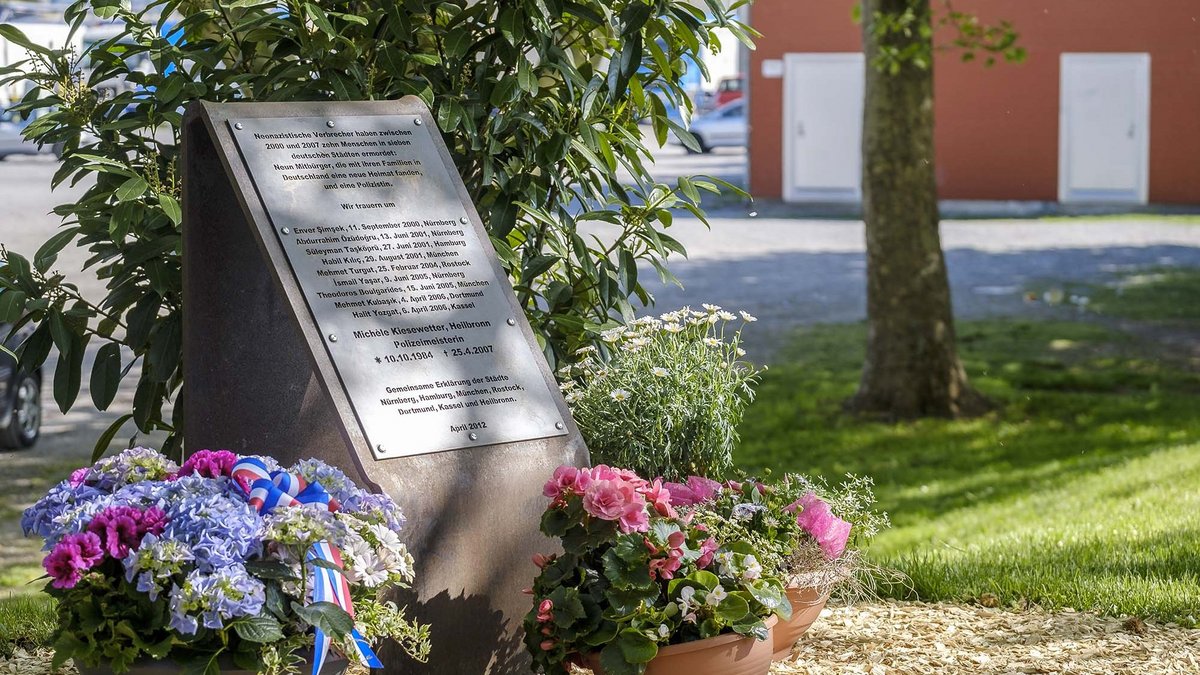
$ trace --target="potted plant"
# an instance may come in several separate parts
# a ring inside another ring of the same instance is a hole
[[[837,488],[796,473],[769,484],[752,479],[722,482],[691,475],[685,483],[665,483],[672,496],[672,505],[706,527],[718,537],[737,537],[749,543],[758,553],[760,563],[784,580],[793,616],[779,623],[773,631],[776,659],[786,658],[801,635],[815,622],[835,586],[855,582],[859,573],[871,570],[861,559],[861,550],[876,533],[887,526],[887,516],[874,510],[873,481],[851,475]]]
[[[701,311],[684,308],[655,317],[644,317],[602,333],[601,348],[588,346],[579,351],[580,361],[559,370],[564,396],[585,439],[594,462],[625,467],[644,476],[658,476],[677,481],[691,474],[718,476],[732,471],[732,451],[738,440],[737,428],[747,405],[751,402],[760,371],[744,360],[745,352],[740,346],[741,328],[756,319],[746,312],[734,313],[706,303]]]
[[[544,494],[551,500],[540,525],[544,534],[559,539],[564,552],[534,558],[541,570],[532,587],[533,607],[524,621],[526,647],[532,655],[535,673],[566,673],[570,664],[585,665],[607,675],[655,675],[684,672],[690,675],[766,675],[771,661],[770,629],[776,619],[791,617],[782,582],[761,565],[748,541],[715,538],[704,525],[678,513],[671,504],[671,496],[660,480],[648,481],[631,471],[601,465],[591,468],[560,467],[546,484]]]
[[[317,460],[305,460],[286,470],[268,457],[241,457],[227,451],[197,451],[181,467],[153,449],[133,448],[78,470],[23,513],[23,531],[45,538],[47,592],[58,600],[59,626],[55,635],[55,667],[72,658],[83,673],[243,672],[292,673],[303,663],[307,672],[341,673],[347,662],[329,649],[369,665],[379,665],[371,646],[392,637],[417,659],[428,657],[428,628],[405,619],[404,611],[382,597],[387,590],[406,587],[413,579],[413,561],[398,536],[405,519],[391,498],[361,490],[340,471]]]

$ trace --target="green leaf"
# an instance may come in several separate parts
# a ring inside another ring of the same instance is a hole
[[[635,665],[627,661],[618,642],[611,642],[600,651],[600,662],[605,675],[643,675],[645,668],[639,664]]]
[[[99,348],[92,370],[90,382],[90,391],[93,402],[97,409],[103,411],[107,409],[115,397],[121,380],[121,354],[120,345],[116,343],[106,343]]]
[[[85,344],[82,338],[75,334],[71,334],[71,351],[62,354],[55,367],[53,391],[55,400],[61,412],[65,414],[70,410],[78,396],[81,384],[83,359],[85,355]]]
[[[336,640],[340,640],[346,637],[354,628],[354,620],[345,610],[330,602],[317,602],[304,606],[293,602],[292,607],[297,616],[309,624],[320,629]]]
[[[31,40],[19,29],[15,25],[7,24],[0,24],[0,36],[27,51],[44,56],[53,57],[53,52],[45,47],[35,43]]]
[[[114,196],[121,202],[131,201],[141,196],[145,192],[148,187],[148,183],[140,176],[134,176],[126,181],[114,191]]]
[[[13,289],[4,289],[0,291],[0,323],[14,323],[20,319],[24,314],[25,304],[27,296],[24,292]],[[0,342],[4,341],[0,338]]]
[[[46,272],[53,264],[57,258],[58,253],[79,233],[79,227],[69,227],[52,236],[39,248],[34,257],[34,265],[39,272]]]
[[[746,599],[735,593],[730,593],[717,607],[717,615],[727,624],[741,623],[750,613],[749,605]]]
[[[278,620],[268,615],[259,615],[242,618],[233,623],[234,628],[238,635],[244,640],[257,643],[269,643],[281,640],[285,637],[282,631],[282,627]]]
[[[299,578],[292,572],[291,568],[277,561],[250,561],[245,563],[245,567],[248,573],[261,579],[288,581],[299,581]]]
[[[634,664],[642,664],[647,663],[657,656],[658,650],[657,644],[641,632],[635,629],[629,628],[622,631],[617,638],[617,644],[625,661]]]
[[[182,212],[179,202],[170,195],[160,194],[158,197],[159,203],[163,211],[176,227],[182,223]]]

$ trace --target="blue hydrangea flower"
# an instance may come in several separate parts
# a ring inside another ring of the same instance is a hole
[[[150,601],[155,601],[174,576],[182,573],[186,564],[195,559],[186,544],[175,540],[160,538],[151,533],[146,533],[137,551],[133,551],[122,561],[126,571],[126,582],[132,582],[137,577],[137,591],[149,594]]]
[[[127,485],[147,480],[160,481],[179,471],[179,466],[154,449],[138,447],[125,450],[113,457],[102,459],[92,466],[84,479],[86,484],[110,492]]]
[[[257,511],[248,504],[228,479],[215,480],[199,477],[184,477],[172,483],[165,506],[166,512],[170,520],[162,536],[186,544],[195,558],[197,569],[206,572],[240,563],[261,553],[263,522]]]
[[[63,530],[59,520],[62,515],[94,500],[104,495],[100,490],[87,486],[72,487],[68,481],[61,481],[36,503],[24,511],[21,521],[22,530],[26,536],[36,534],[47,540],[46,549],[51,548],[57,541],[70,532]]]
[[[173,588],[170,595],[170,626],[181,634],[190,635],[197,633],[199,623],[210,629],[222,629],[226,621],[234,618],[261,614],[265,600],[265,587],[261,582],[247,573],[243,565],[237,564],[207,573],[195,570],[188,574],[183,584]]]

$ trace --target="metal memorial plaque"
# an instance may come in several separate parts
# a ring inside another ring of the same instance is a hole
[[[229,128],[365,436],[377,460],[565,435],[564,425],[551,390],[504,294],[512,291],[493,260],[490,243],[482,239],[456,189],[457,176],[442,160],[429,127],[416,115],[365,115],[334,117],[262,117],[229,120]]]

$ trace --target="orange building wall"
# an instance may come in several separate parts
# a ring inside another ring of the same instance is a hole
[[[936,156],[940,197],[948,199],[1027,200],[1057,200],[1060,53],[1067,52],[1147,52],[1151,58],[1149,198],[1152,203],[1200,203],[1200,0],[1156,0],[1150,4],[1123,0],[960,0],[954,7],[977,14],[987,24],[1005,18],[1013,23],[1029,56],[1023,64],[1000,63],[988,69],[980,63],[962,63],[955,52],[940,53],[935,62]],[[778,198],[782,193],[782,152],[783,79],[766,79],[760,74],[763,59],[782,59],[786,52],[861,52],[861,28],[850,19],[855,0],[758,0],[752,5],[750,23],[763,34],[751,56],[749,72],[750,120],[750,189],[755,197]]]

